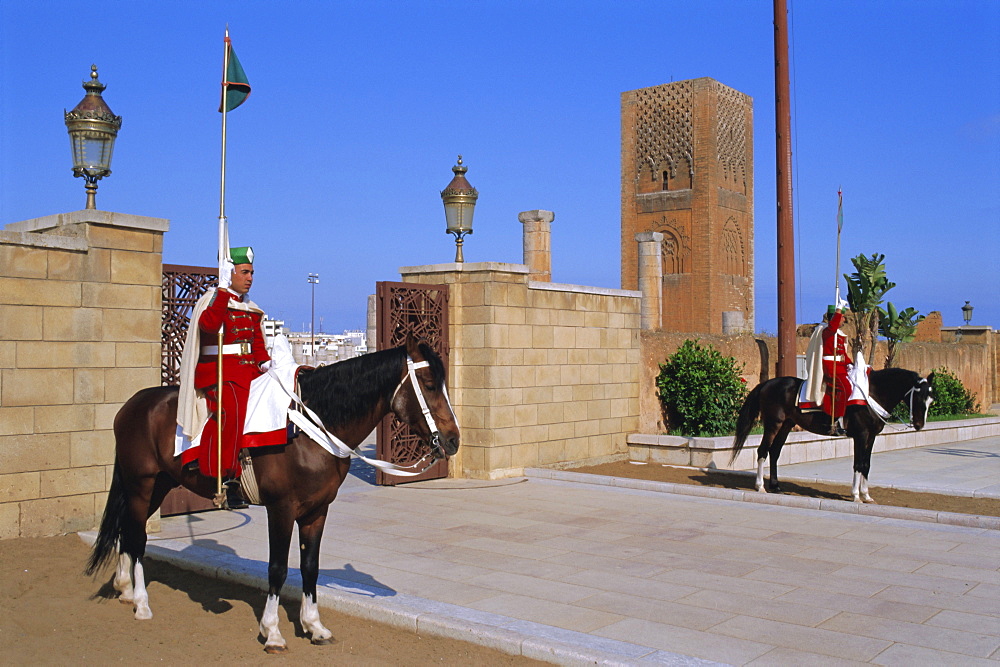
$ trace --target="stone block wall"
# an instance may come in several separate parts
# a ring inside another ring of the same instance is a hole
[[[94,527],[100,519],[110,481],[114,457],[113,418],[124,401],[140,388],[159,385],[162,258],[162,238],[168,227],[168,220],[101,211],[85,210],[9,224],[0,233],[0,538],[52,535]]]
[[[530,281],[526,265],[485,262],[408,267],[401,268],[403,282],[450,285],[449,327],[450,349],[449,390],[463,434],[458,456],[453,460],[452,475],[481,479],[494,479],[522,474],[524,467],[600,460],[627,452],[626,436],[638,428],[639,404],[638,389],[640,305],[639,292]]]

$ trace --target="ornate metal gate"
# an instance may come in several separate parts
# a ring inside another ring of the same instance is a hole
[[[161,372],[161,385],[179,385],[180,367],[184,344],[194,306],[200,296],[217,282],[218,271],[214,268],[173,265],[162,266]],[[177,487],[168,493],[161,506],[161,515],[165,516],[214,509],[212,501],[202,498],[182,487]]]
[[[214,268],[164,264],[162,268],[162,309],[161,332],[161,385],[178,385],[180,366],[184,343],[192,311],[196,302],[217,281],[218,270]]]
[[[388,349],[403,344],[408,332],[430,345],[441,357],[447,370],[449,353],[448,330],[448,286],[390,282],[377,282],[376,326],[378,350]],[[389,414],[378,427],[376,454],[380,459],[402,465],[410,465],[424,455],[424,446],[416,436],[410,433],[409,428]],[[441,460],[420,476],[402,478],[385,475],[378,469],[375,482],[380,485],[394,485],[400,483],[446,477],[448,473],[447,460]]]

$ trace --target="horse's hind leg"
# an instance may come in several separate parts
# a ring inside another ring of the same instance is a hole
[[[764,469],[770,447],[770,444],[773,439],[773,435],[768,428],[764,434],[757,450],[757,474],[755,482],[755,489],[759,492],[766,493],[764,486]]]
[[[115,577],[115,588],[123,592],[120,599],[125,603],[131,602],[135,608],[135,619],[140,620],[147,620],[152,618],[145,581],[143,560],[146,543],[146,521],[150,513],[150,501],[154,485],[154,478],[147,477],[139,479],[129,491],[127,511],[123,521],[118,568]],[[131,578],[131,586],[126,582]]]
[[[328,505],[322,511],[299,519],[300,563],[300,570],[302,578],[302,599],[300,619],[304,630],[310,634],[311,644],[324,645],[334,643],[332,632],[321,623],[317,599],[317,587],[320,545],[327,513]]]
[[[794,425],[792,420],[786,420],[779,427],[771,442],[769,450],[770,460],[770,476],[768,482],[768,491],[774,493],[781,493],[777,470],[779,457],[788,435]]]
[[[770,455],[770,471],[769,490],[773,492],[779,492],[780,488],[777,481],[777,461],[786,438],[792,427],[791,420],[777,423],[768,423],[765,427],[765,432],[757,451],[757,476],[755,482],[755,487],[758,492],[765,493],[764,476],[764,469],[765,463]]]

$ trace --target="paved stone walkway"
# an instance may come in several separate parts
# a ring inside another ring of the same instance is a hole
[[[561,663],[776,664],[929,664],[996,665],[1000,660],[1000,530],[668,493],[647,482],[614,486],[532,477],[494,482],[447,480],[380,488],[352,476],[331,510],[321,556],[320,604],[425,633],[458,637],[520,655]],[[266,588],[267,539],[264,509],[256,507],[242,512],[212,512],[163,519],[163,531],[150,540],[151,557]],[[1000,438],[931,447],[929,452],[892,452],[875,456],[872,474],[882,480],[906,467],[906,483],[960,488],[1000,458]],[[850,461],[834,461],[836,480],[850,479]],[[945,475],[933,461],[960,461]],[[297,572],[285,590],[297,600]],[[799,464],[782,467],[789,477],[807,475],[794,470]]]
[[[1000,436],[990,437],[905,450],[882,452],[874,455],[870,475],[870,483],[877,486],[911,489],[924,489],[955,495],[996,498],[1000,501]],[[818,461],[780,466],[779,477],[792,476],[799,478],[850,483],[852,479],[852,459],[830,459]]]

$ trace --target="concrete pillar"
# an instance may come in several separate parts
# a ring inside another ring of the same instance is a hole
[[[523,263],[529,267],[529,281],[551,282],[551,258],[550,225],[554,218],[554,212],[543,210],[533,210],[519,213],[518,218],[523,225]]]
[[[377,319],[377,295],[368,295],[367,302],[367,315],[366,328],[367,348],[369,352],[377,351],[377,331],[376,327]]]
[[[662,319],[662,280],[663,276],[662,257],[662,246],[663,234],[658,232],[645,232],[634,235],[638,245],[638,285],[642,295],[640,318],[641,328],[645,330],[657,329],[661,327]]]

